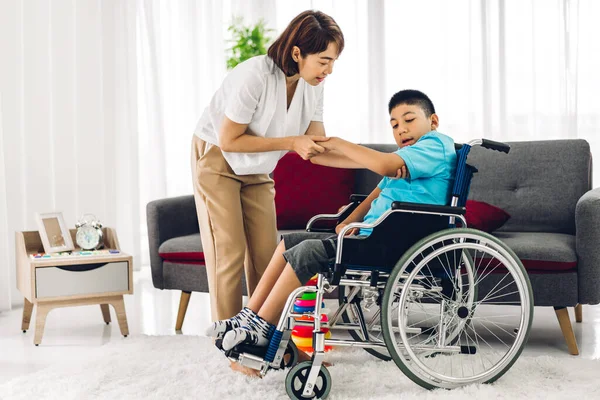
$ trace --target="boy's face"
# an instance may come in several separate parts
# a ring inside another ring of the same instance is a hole
[[[412,145],[418,141],[422,136],[431,131],[437,129],[439,122],[437,114],[433,114],[427,118],[422,108],[417,105],[400,104],[391,110],[390,117],[390,123],[392,127],[395,141],[400,148]]]

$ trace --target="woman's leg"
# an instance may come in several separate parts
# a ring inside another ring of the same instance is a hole
[[[252,298],[256,288],[272,259],[277,247],[277,235],[276,213],[274,201],[274,182],[267,174],[243,175],[240,195],[246,241],[245,273],[248,292],[248,296]]]
[[[192,148],[192,169],[195,199],[208,278],[211,307],[211,314],[213,321],[229,318],[236,315],[242,308],[242,298],[241,277],[246,249],[242,210],[240,203],[241,184],[223,157],[219,148],[215,146],[206,151],[207,144],[194,136]]]

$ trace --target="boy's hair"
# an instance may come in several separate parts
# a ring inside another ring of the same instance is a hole
[[[389,114],[397,106],[403,104],[412,105],[416,105],[422,109],[426,117],[429,117],[436,112],[433,104],[429,97],[423,93],[417,90],[402,90],[393,95],[389,102]]]
[[[293,76],[299,72],[298,65],[292,58],[291,54],[293,46],[298,46],[302,57],[311,54],[316,54],[325,51],[331,42],[335,42],[337,46],[338,56],[343,51],[344,45],[344,37],[341,30],[333,18],[323,12],[309,10],[301,13],[292,20],[287,27],[269,48],[267,54],[282,71],[288,76]]]

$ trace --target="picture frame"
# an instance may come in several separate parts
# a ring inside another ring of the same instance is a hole
[[[38,225],[40,237],[46,254],[70,251],[74,250],[74,247],[70,232],[63,218],[62,212],[54,212],[50,213],[36,213],[36,220]]]

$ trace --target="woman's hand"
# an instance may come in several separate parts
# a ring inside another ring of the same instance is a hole
[[[344,236],[346,236],[357,235],[359,232],[359,228],[352,228],[347,231]],[[344,223],[341,223],[337,225],[335,229],[336,234],[339,234],[344,227],[348,225]]]
[[[308,160],[313,157],[326,151],[324,147],[315,142],[325,142],[329,140],[329,138],[324,136],[318,136],[302,135],[293,137],[293,141],[292,150],[300,155],[304,160]]]

